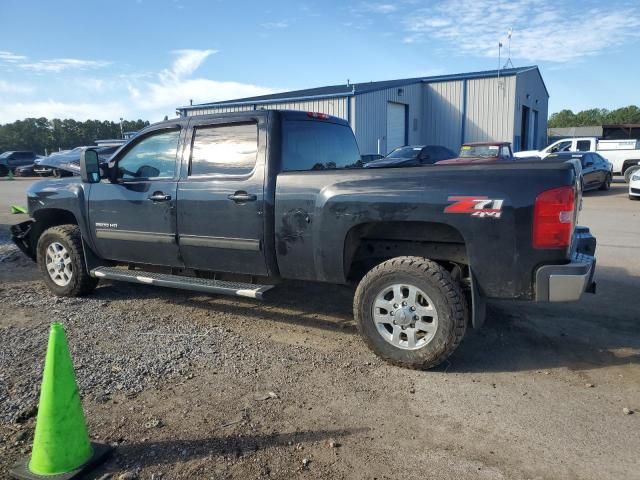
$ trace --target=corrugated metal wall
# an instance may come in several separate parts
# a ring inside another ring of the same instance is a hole
[[[192,115],[244,111],[263,108],[274,109],[287,109],[325,113],[348,120],[354,130],[362,154],[376,153],[379,139],[382,153],[386,153],[387,109],[389,101],[408,105],[407,131],[409,144],[438,144],[458,152],[461,142],[482,141],[513,141],[514,150],[518,151],[521,131],[522,105],[528,105],[531,110],[530,125],[534,117],[533,110],[537,111],[537,126],[531,125],[531,148],[542,148],[546,143],[546,132],[548,109],[548,97],[541,78],[537,71],[531,70],[512,76],[424,83],[418,83],[345,97],[226,107],[195,108],[187,111],[187,115]]]
[[[466,117],[464,125],[465,132],[464,137],[464,142],[485,141],[512,141],[514,134],[514,113],[516,82],[516,76],[490,78],[467,80],[467,88]]]
[[[414,84],[361,94],[355,96],[355,125],[352,123],[361,153],[366,154],[377,153],[378,139],[380,139],[382,153],[386,153],[387,106],[389,101],[408,105],[408,116],[407,127],[409,144],[419,143],[422,137],[423,87],[421,83]],[[399,89],[403,91],[400,95]]]
[[[462,126],[463,92],[463,81],[450,81],[424,84],[424,118],[422,132],[422,141],[417,143],[436,145],[443,145],[457,152],[461,144]]]
[[[521,137],[522,107],[524,104],[530,108],[530,129],[529,133],[531,140],[526,149],[539,149],[544,148],[547,144],[548,95],[543,82],[538,71],[534,70],[518,73],[516,83],[514,122],[514,135],[513,137],[514,147],[516,151],[520,150],[519,145]],[[538,112],[537,119],[538,117],[537,126],[533,125],[534,111]]]
[[[347,115],[346,98],[327,98],[315,100],[288,102],[261,104],[251,104],[235,106],[221,107],[197,108],[187,111],[188,116],[207,114],[246,111],[258,109],[282,109],[317,112],[332,115],[340,118],[347,119]]]

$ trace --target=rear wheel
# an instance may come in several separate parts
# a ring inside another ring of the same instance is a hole
[[[436,366],[452,354],[460,343],[465,333],[468,315],[465,298],[459,286],[445,269],[433,261],[420,257],[398,257],[379,264],[366,274],[358,286],[354,300],[354,315],[360,332],[368,346],[380,357],[396,365],[418,369],[426,369]]]
[[[612,178],[611,174],[607,174],[607,175],[604,181],[601,185],[599,189],[605,191],[606,191],[610,190],[612,179]]]
[[[79,296],[87,294],[94,290],[98,283],[98,279],[91,277],[86,268],[80,231],[78,225],[62,225],[49,228],[40,236],[37,247],[37,261],[40,269],[43,274],[45,284],[56,296]]]

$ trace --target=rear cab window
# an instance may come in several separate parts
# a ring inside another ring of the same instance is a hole
[[[363,164],[353,132],[349,126],[327,121],[301,120],[284,120],[283,124],[282,161],[282,171],[312,171],[361,168]]]

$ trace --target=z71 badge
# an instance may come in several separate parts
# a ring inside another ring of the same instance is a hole
[[[503,199],[490,199],[485,196],[450,196],[447,200],[454,203],[445,208],[444,213],[448,213],[469,214],[473,216],[484,218],[484,217],[501,218]]]

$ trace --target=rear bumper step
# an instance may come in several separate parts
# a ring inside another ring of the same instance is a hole
[[[264,293],[274,287],[271,285],[262,285],[207,279],[132,270],[126,270],[114,267],[101,267],[91,270],[91,275],[97,278],[101,278],[143,284],[211,293],[259,299],[262,299]]]

